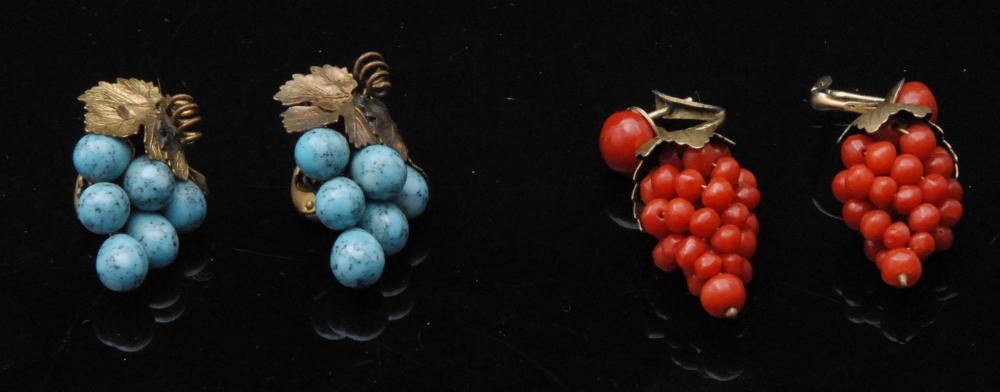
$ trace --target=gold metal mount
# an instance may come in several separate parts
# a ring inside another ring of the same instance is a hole
[[[291,79],[280,87],[274,98],[288,108],[282,113],[284,128],[290,133],[305,132],[314,128],[342,122],[343,132],[354,148],[359,149],[372,144],[381,144],[396,150],[406,163],[423,174],[423,170],[413,163],[409,156],[408,150],[382,99],[386,97],[391,87],[389,68],[381,54],[374,52],[366,52],[357,59],[350,74],[347,69],[329,65],[311,67],[310,74],[293,74]],[[317,220],[315,206],[316,193],[321,183],[305,176],[297,166],[293,173],[291,184],[292,201],[298,213],[311,220]]]
[[[715,132],[725,120],[725,110],[719,107],[693,101],[692,98],[679,98],[667,95],[654,90],[655,104],[655,111],[647,113],[642,108],[632,107],[628,109],[643,116],[657,135],[638,149],[636,153],[641,162],[633,174],[634,185],[631,197],[633,202],[633,216],[638,224],[640,230],[644,230],[640,219],[644,206],[640,193],[641,182],[645,177],[659,162],[654,152],[662,145],[666,143],[672,143],[700,148],[706,145],[713,136],[731,144],[736,143]],[[654,122],[659,119],[674,120],[689,120],[704,121],[696,125],[685,129],[674,131],[669,131]]]
[[[940,145],[946,149],[952,157],[955,167],[954,177],[958,178],[959,172],[958,157],[951,145],[944,139],[944,130],[934,122],[928,121],[933,112],[930,108],[920,105],[901,103],[895,103],[905,80],[901,80],[893,86],[884,98],[864,95],[830,89],[833,79],[829,76],[823,76],[811,87],[811,104],[814,109],[825,111],[834,110],[861,114],[842,133],[837,140],[839,144],[853,128],[868,133],[874,133],[884,124],[888,123],[891,117],[900,115],[923,121],[938,134]],[[902,128],[896,131],[905,132]]]
[[[199,187],[203,193],[208,194],[207,180],[204,175],[189,167],[184,150],[185,146],[198,140],[202,134],[189,129],[201,120],[197,115],[198,106],[190,95],[163,96],[153,83],[137,79],[118,78],[115,83],[102,82],[83,93],[78,99],[84,102],[86,112],[84,120],[86,131],[93,133],[125,139],[132,148],[132,143],[128,139],[142,130],[144,151],[152,159],[167,163],[177,178],[191,181]],[[91,183],[78,175],[74,193],[74,209],[78,203],[80,194]]]

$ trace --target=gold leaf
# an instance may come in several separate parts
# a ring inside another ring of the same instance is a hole
[[[353,104],[344,104],[352,108],[344,110],[345,124],[345,132],[348,138],[355,147],[359,149],[371,144],[377,143],[378,139],[362,108]]]
[[[645,159],[662,143],[666,140],[658,136],[653,138],[645,143],[638,149],[636,154],[639,159]],[[656,127],[658,134],[664,134],[667,132],[661,127]]]
[[[348,100],[357,86],[356,82],[346,68],[339,68],[329,65],[321,67],[311,67],[311,74],[306,75],[298,74],[293,74],[293,79],[281,86],[274,99],[281,101],[283,105],[287,106],[300,104],[308,102],[323,107],[328,110],[335,110],[339,103]]]
[[[350,101],[357,84],[346,68],[340,68],[328,65],[321,67],[311,67],[311,75],[294,74],[292,79],[281,86],[274,99],[281,101],[284,106],[292,106],[282,114],[287,132],[299,132],[337,122],[340,116],[346,115],[342,111],[345,103]],[[305,124],[319,124],[303,128]]]
[[[891,116],[901,112],[908,112],[918,118],[926,118],[933,112],[930,108],[920,105],[900,103],[883,103],[878,105],[872,110],[859,116],[851,125],[856,127],[868,133],[872,133],[878,130]]]
[[[197,171],[192,168],[189,171],[189,180],[199,187],[203,193],[206,195],[210,192],[207,185],[207,181],[204,175]]]
[[[380,101],[376,99],[370,99],[365,96],[355,100],[355,104],[362,108],[367,117],[371,119],[370,124],[372,129],[379,142],[395,150],[405,161],[409,162],[408,150],[399,132],[395,123],[391,118],[387,107]]]
[[[317,127],[321,127],[339,121],[340,115],[336,112],[332,112],[326,111],[316,106],[291,106],[282,114],[283,122],[287,132],[303,132]]]
[[[167,154],[156,135],[162,131],[162,121],[154,121],[152,124],[146,127],[144,133],[144,147],[146,154],[148,154],[152,160],[157,160],[166,162],[168,158]]]
[[[395,150],[403,159],[405,161],[409,162],[408,149],[406,146],[397,130],[395,123],[390,120],[388,124],[382,124],[377,128],[377,132],[382,140],[383,144]]]
[[[680,145],[686,145],[695,148],[701,148],[709,142],[710,138],[714,132],[714,129],[699,125],[697,126],[677,131],[667,131],[662,135],[664,140],[676,143]]]
[[[152,127],[157,120],[157,104],[163,98],[157,87],[151,83],[136,79],[125,79],[119,78],[115,84],[101,82],[96,86],[84,92],[78,99],[85,102],[85,127],[88,132],[112,136],[123,137],[134,135],[138,132],[141,126]]]
[[[169,157],[168,162],[175,176],[183,180],[188,180],[190,176],[190,169],[186,159],[185,153],[183,149],[176,149],[168,151]]]

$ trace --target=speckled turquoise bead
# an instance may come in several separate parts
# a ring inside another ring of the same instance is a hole
[[[345,177],[337,177],[324,183],[316,193],[316,214],[318,219],[327,227],[334,230],[343,230],[355,226],[360,219],[365,208],[365,197],[360,187],[353,181]]]
[[[382,274],[385,264],[385,256],[377,240],[369,233],[358,228],[352,228],[343,232],[336,240],[331,253],[330,260],[331,268],[336,279],[347,287],[356,288],[362,288],[374,284]]]
[[[78,173],[92,183],[111,181],[116,179],[124,173],[131,160],[132,150],[128,143],[123,139],[97,134],[86,134],[77,143],[73,152],[73,163]]]
[[[179,240],[176,230],[167,219],[157,213],[143,212],[135,212],[131,217],[124,232],[133,238],[142,245],[150,268],[157,269],[165,267],[174,261],[179,249]]]
[[[394,255],[403,249],[408,239],[409,229],[408,222],[402,211],[391,203],[368,201],[358,227],[368,232],[377,240],[386,256]]]
[[[168,165],[164,162],[150,159],[149,155],[143,155],[132,161],[125,173],[123,187],[128,195],[134,207],[146,211],[154,211],[162,208],[170,198],[175,185],[174,175]]]
[[[396,198],[392,199],[392,204],[396,205],[405,215],[408,219],[412,219],[420,215],[425,209],[428,203],[429,197],[429,192],[428,185],[424,177],[416,170],[410,166],[407,166],[407,176],[403,187]]]
[[[198,186],[189,181],[179,181],[175,185],[172,193],[165,207],[161,212],[166,219],[173,225],[177,232],[184,233],[192,231],[198,228],[202,223],[207,213],[207,202],[204,194]]]
[[[99,234],[107,234],[117,231],[123,227],[127,221],[130,213],[130,203],[125,191],[116,184],[105,182],[100,182],[88,186],[81,194],[77,206],[77,214],[80,221],[89,231]]]
[[[380,201],[390,200],[396,197],[405,183],[407,175],[406,165],[401,156],[394,150],[383,145],[370,145],[356,153],[351,162],[350,173],[352,178],[361,188],[367,198]]]
[[[306,176],[318,180],[325,181],[333,178],[342,172],[349,162],[350,150],[346,137],[341,133],[328,128],[314,128],[301,136],[297,142],[294,151],[294,158],[297,165]]]
[[[143,246],[133,238],[125,234],[117,234],[108,238],[102,245],[96,257],[96,268],[98,276],[103,285],[109,289],[118,292],[129,291],[138,287],[144,280],[147,274],[149,265]]]

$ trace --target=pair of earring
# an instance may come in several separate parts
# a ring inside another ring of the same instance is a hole
[[[703,308],[714,317],[735,318],[747,302],[745,285],[753,279],[753,269],[749,260],[756,249],[759,224],[753,211],[762,199],[753,173],[739,165],[730,152],[733,142],[715,132],[726,118],[724,109],[670,96],[654,91],[656,110],[648,113],[637,107],[612,114],[603,125],[599,143],[603,158],[614,171],[633,177],[633,214],[639,228],[660,240],[651,253],[656,266],[665,271],[683,270],[690,293],[699,297]],[[832,193],[842,204],[843,222],[864,236],[864,254],[875,264],[887,285],[900,288],[913,286],[922,275],[923,263],[932,252],[950,249],[953,239],[951,228],[961,219],[963,189],[958,180],[957,156],[943,137],[943,131],[937,124],[937,102],[927,86],[919,82],[900,82],[883,98],[830,90],[832,79],[824,76],[812,87],[811,98],[814,109],[847,111],[861,114],[838,138],[844,169],[832,179]],[[699,120],[699,125],[671,132],[655,123],[661,119]]]
[[[409,235],[408,220],[419,216],[427,206],[429,192],[424,172],[411,161],[406,147],[381,98],[386,96],[390,87],[388,67],[380,54],[372,52],[360,56],[352,72],[333,66],[313,67],[309,75],[295,74],[273,97],[289,108],[282,114],[284,127],[290,133],[304,132],[295,145],[296,167],[292,175],[291,196],[293,204],[303,216],[341,232],[332,248],[330,263],[335,278],[349,288],[374,285],[383,272],[386,257],[403,250]],[[204,176],[188,166],[184,148],[202,135],[189,129],[199,121],[197,106],[190,95],[164,96],[154,84],[136,79],[118,79],[116,83],[101,82],[78,98],[85,103],[85,134],[74,148],[73,161],[78,173],[74,202],[79,220],[91,232],[110,235],[95,256],[98,279],[112,291],[130,291],[140,286],[149,270],[169,266],[179,253],[179,234],[199,228],[207,213],[207,182]],[[141,131],[144,154],[138,157],[129,138]],[[338,131],[327,127],[343,118],[343,128]]]

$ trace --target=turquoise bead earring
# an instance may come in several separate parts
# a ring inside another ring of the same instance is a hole
[[[197,115],[198,107],[189,95],[164,96],[154,84],[141,80],[120,78],[114,83],[101,82],[78,98],[86,104],[85,127],[87,133],[77,143],[73,153],[73,163],[78,173],[74,201],[78,218],[87,230],[97,234],[112,234],[97,251],[96,270],[101,283],[113,291],[129,291],[141,286],[150,268],[159,269],[171,264],[179,251],[178,233],[189,232],[200,226],[206,214],[207,179],[189,166],[183,148],[201,137],[201,133],[188,130],[201,119]],[[131,140],[142,129],[144,154],[137,157]]]
[[[285,130],[290,133],[302,133],[295,146],[294,157],[297,166],[293,173],[291,187],[292,202],[300,214],[340,233],[333,245],[329,261],[334,277],[346,287],[361,288],[374,284],[382,274],[387,258],[402,250],[409,238],[409,220],[421,215],[428,202],[429,191],[424,172],[411,161],[407,149],[382,99],[387,95],[390,87],[388,67],[379,53],[368,52],[356,61],[352,74],[344,68],[328,65],[312,67],[310,75],[296,74],[282,86],[274,98],[289,108],[282,114]],[[338,129],[328,128],[332,124],[344,124]]]

